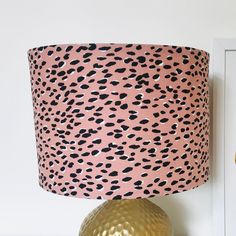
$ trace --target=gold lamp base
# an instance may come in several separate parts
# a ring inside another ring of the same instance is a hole
[[[85,219],[82,224],[80,231],[79,236],[172,236],[171,224],[169,219],[166,213],[159,207],[153,203],[146,199],[135,199],[133,200],[111,200],[107,201],[92,211]]]

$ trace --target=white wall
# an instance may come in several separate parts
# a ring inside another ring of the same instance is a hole
[[[170,44],[191,46],[204,49],[212,53],[212,42],[214,37],[236,37],[236,17],[235,12],[236,2],[232,0],[171,0],[80,0],[74,1],[36,0],[0,0],[0,161],[0,236],[76,236],[79,226],[86,214],[102,202],[91,200],[74,199],[54,195],[41,190],[37,184],[37,168],[32,109],[28,65],[26,53],[27,49],[36,46],[55,43],[100,42],[122,42]],[[211,236],[211,187],[209,183],[198,189],[156,200],[169,214],[173,222],[176,236]]]

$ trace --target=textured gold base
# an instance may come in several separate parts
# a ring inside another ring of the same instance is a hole
[[[135,199],[133,200],[110,200],[104,203],[95,209],[87,216],[82,224],[80,231],[79,236],[171,236],[171,224],[169,219],[166,213],[159,207],[153,203],[146,199]]]

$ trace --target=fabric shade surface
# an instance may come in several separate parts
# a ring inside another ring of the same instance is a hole
[[[145,198],[176,193],[195,188],[207,181],[209,173],[209,105],[208,72],[209,54],[205,51],[189,47],[184,47],[165,45],[133,44],[115,44],[111,43],[99,44],[64,44],[44,46],[30,49],[28,53],[30,68],[39,173],[39,183],[45,190],[66,196],[71,196],[83,198],[116,199]]]

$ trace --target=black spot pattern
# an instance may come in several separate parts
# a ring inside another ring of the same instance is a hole
[[[107,199],[144,198],[181,192],[197,187],[207,181],[209,169],[209,118],[208,67],[209,53],[194,48],[163,45],[113,44],[92,44],[51,45],[30,49],[28,53],[30,67],[37,149],[39,169],[39,181],[41,186],[48,191],[66,196]]]

